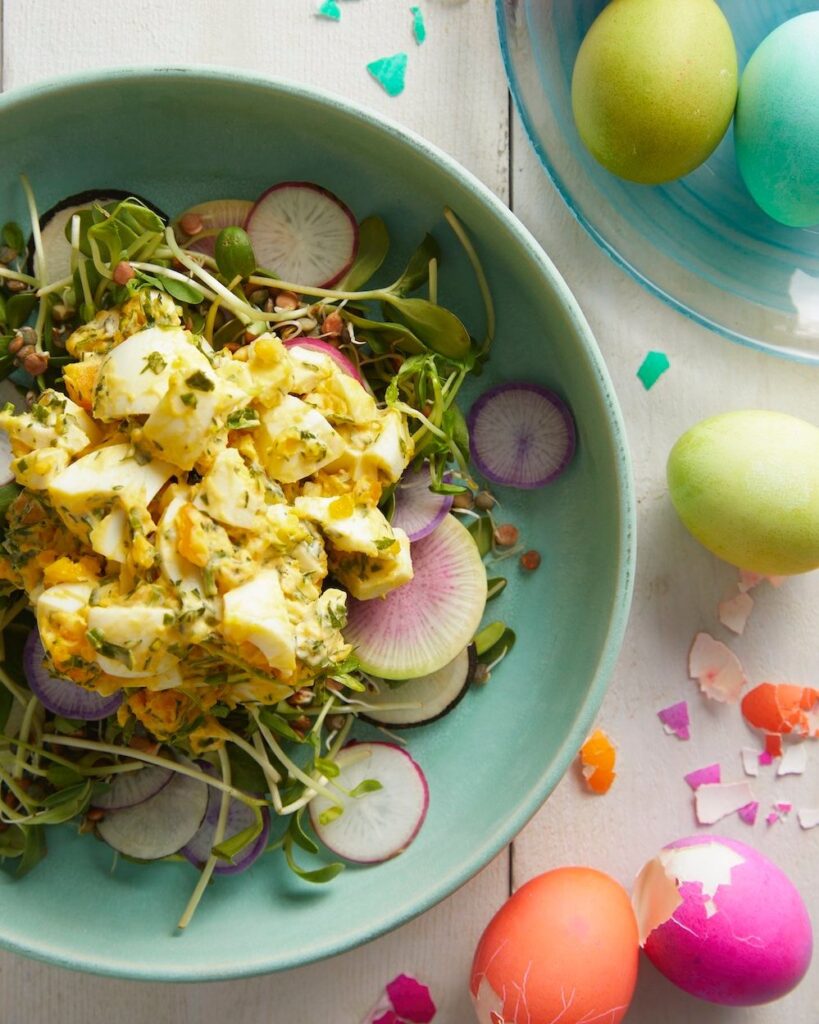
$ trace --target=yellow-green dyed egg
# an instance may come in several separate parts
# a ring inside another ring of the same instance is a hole
[[[715,0],[611,0],[595,21],[583,41],[574,68],[572,84],[573,113],[580,137],[593,156],[608,170],[624,178],[640,183],[655,184],[682,177],[704,162],[723,138],[733,115],[737,92],[737,55],[731,29]]]
[[[735,130],[737,160],[742,177],[755,200],[771,217],[789,226],[804,227],[819,225],[819,10],[794,18],[782,24],[761,43],[746,66],[740,84]]]
[[[785,575],[806,572],[819,567],[819,428],[787,414],[769,411],[737,411],[708,418],[687,431],[675,444],[668,459],[667,474],[671,499],[683,523],[697,540],[719,557],[739,567],[764,575]]]

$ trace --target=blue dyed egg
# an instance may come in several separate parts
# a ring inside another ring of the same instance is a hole
[[[806,227],[819,224],[819,10],[798,16],[780,25],[756,48],[741,77],[735,123],[736,151],[740,172],[755,201],[774,219],[789,226]]]

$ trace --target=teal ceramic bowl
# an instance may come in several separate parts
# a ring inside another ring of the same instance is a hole
[[[17,172],[28,173],[42,209],[84,189],[112,187],[138,192],[170,212],[225,194],[251,198],[279,179],[314,179],[341,195],[359,217],[378,212],[389,224],[397,263],[430,228],[443,242],[442,295],[476,332],[482,328],[482,307],[468,266],[447,233],[440,213],[446,203],[462,218],[482,255],[498,308],[497,344],[480,388],[511,378],[537,381],[562,393],[575,413],[579,436],[576,459],[561,479],[542,491],[503,493],[504,517],[519,524],[527,545],[543,553],[541,570],[524,578],[515,561],[505,564],[511,586],[489,611],[515,625],[519,643],[486,687],[470,692],[450,716],[407,735],[410,750],[427,773],[431,794],[429,816],[417,840],[402,856],[374,868],[350,868],[329,886],[313,887],[288,873],[277,852],[269,854],[243,876],[221,878],[211,886],[187,934],[174,936],[174,925],[196,879],[192,869],[183,863],[113,864],[109,848],[67,828],[53,830],[47,859],[20,882],[0,870],[0,945],[65,966],[104,974],[154,980],[224,979],[292,967],[348,949],[400,924],[444,898],[488,862],[523,826],[565,773],[601,702],[622,638],[629,603],[634,556],[634,513],[625,436],[611,383],[588,325],[562,278],[530,235],[488,190],[443,153],[378,117],[303,88],[225,71],[164,69],[97,73],[0,96],[0,136],[3,140],[0,215],[25,220]]]

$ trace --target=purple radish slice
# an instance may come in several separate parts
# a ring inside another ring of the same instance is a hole
[[[188,843],[200,827],[206,812],[210,787],[201,781],[179,773],[174,773],[169,782],[152,797],[134,806],[110,812],[97,824],[98,835],[111,847],[124,855],[140,860],[156,860],[178,852]]]
[[[226,227],[243,226],[253,206],[252,201],[240,199],[219,199],[198,204],[184,211],[174,222],[174,227],[185,240],[185,246],[188,251],[199,252],[212,257],[214,255],[216,238],[220,230]],[[182,224],[185,217],[198,217],[202,225],[201,229],[194,235],[188,234]]]
[[[113,811],[135,806],[154,796],[169,783],[174,774],[172,770],[156,765],[147,765],[139,770],[115,775],[109,789],[94,800],[93,807]]]
[[[468,530],[451,515],[447,515],[434,532],[411,546],[414,579],[378,599],[363,601],[350,598],[348,602],[348,622],[344,632],[346,640],[354,646],[362,668],[370,674],[387,679],[410,679],[430,674],[444,667],[470,643],[484,613],[487,593],[486,573],[480,554]]]
[[[346,274],[355,260],[358,246],[358,224],[348,207],[329,191],[313,183],[293,181],[274,186],[262,194],[249,214],[244,226],[250,238],[259,266],[273,272],[285,281],[310,287],[330,287]]]
[[[103,719],[115,713],[122,702],[121,691],[106,697],[68,680],[51,674],[45,665],[45,653],[37,630],[33,629],[26,640],[23,655],[23,667],[29,687],[46,709],[62,717],[75,720],[95,721]]]
[[[214,788],[210,788],[207,811],[200,827],[191,839],[180,851],[189,862],[199,869],[203,867],[211,853],[222,797],[222,793]],[[241,852],[232,864],[219,859],[214,869],[215,874],[228,875],[237,874],[246,870],[259,858],[266,848],[270,831],[270,816],[267,808],[263,806],[261,810],[262,818],[262,830],[255,840]],[[230,798],[224,840],[229,839],[253,825],[256,819],[253,810],[241,801]],[[205,769],[211,774],[216,774],[209,765]]]
[[[477,399],[468,416],[471,456],[478,470],[491,482],[520,489],[534,489],[552,482],[565,470],[572,458],[576,444],[576,431],[570,410],[560,397],[548,390],[533,384],[523,382],[502,384],[489,390]]]
[[[342,749],[335,760],[341,774],[332,781],[351,793],[366,780],[377,780],[382,788],[350,798],[338,793],[344,812],[333,818],[334,804],[320,794],[309,803],[311,824],[318,837],[330,851],[346,860],[358,863],[381,863],[403,852],[416,837],[425,819],[429,803],[429,789],[423,771],[407,752],[394,744],[380,742],[352,743]]]
[[[477,655],[474,645],[470,644],[449,663],[436,672],[392,686],[379,680],[374,689],[369,689],[364,699],[371,707],[360,717],[376,725],[384,725],[394,729],[409,728],[430,723],[445,716],[460,702],[472,682],[477,664]],[[412,708],[392,708],[387,705],[410,702],[419,706]]]
[[[300,338],[289,339],[283,343],[286,348],[301,348],[311,350],[322,354],[333,360],[341,369],[345,373],[363,385],[363,379],[359,370],[353,362],[330,343],[318,338]]]
[[[14,475],[11,469],[12,456],[9,434],[4,430],[0,430],[0,486],[4,486],[14,480]]]
[[[392,526],[403,529],[411,542],[419,541],[433,532],[441,523],[452,507],[453,496],[437,494],[430,490],[431,480],[428,464],[424,463],[420,469],[410,469],[405,472],[395,490],[395,509],[392,519]]]

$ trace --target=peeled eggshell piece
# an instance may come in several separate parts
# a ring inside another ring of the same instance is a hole
[[[699,632],[695,638],[689,654],[689,677],[698,681],[702,692],[711,699],[725,703],[736,703],[739,699],[741,691],[747,680],[738,658],[727,646],[704,632]]]
[[[819,826],[819,808],[815,809],[800,809],[797,813],[798,820],[802,829],[807,830]]]
[[[753,598],[746,592],[740,592],[732,598],[720,602],[718,609],[719,622],[738,635],[743,633],[754,604]]]
[[[697,820],[702,825],[712,824],[737,811],[753,801],[754,795],[749,782],[743,782],[720,784],[705,784],[698,787],[695,791],[695,809]]]
[[[760,752],[752,748],[741,748],[741,756],[743,768],[746,775],[754,777],[759,777]]]
[[[785,995],[801,980],[811,962],[812,938],[810,919],[799,893],[780,869],[760,853],[740,842],[722,837],[693,836],[668,845],[640,871],[635,884],[633,901],[645,954],[668,979],[694,996],[724,1005],[745,1006],[767,1002]]]
[[[777,769],[777,776],[794,775],[799,775],[805,772],[807,765],[807,746],[803,743],[790,745],[784,748],[784,752]]]

